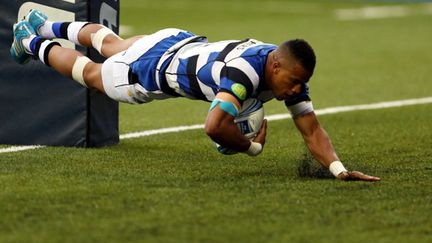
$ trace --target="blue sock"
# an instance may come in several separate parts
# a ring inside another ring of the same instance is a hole
[[[30,49],[33,54],[34,58],[39,58],[42,62],[48,66],[50,66],[48,58],[49,53],[52,47],[56,45],[61,45],[57,42],[56,42],[36,36],[36,37],[31,40],[30,45]]]

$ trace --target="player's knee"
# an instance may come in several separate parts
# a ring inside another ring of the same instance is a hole
[[[89,64],[93,62],[87,57],[85,56],[77,56],[74,63],[72,67],[71,74],[72,79],[79,83],[80,84],[85,87],[88,87],[85,81],[84,75],[85,73],[85,69],[88,65]]]
[[[119,44],[119,43],[122,39],[110,29],[106,27],[103,26],[95,32],[91,37],[91,41],[92,45],[98,52],[104,56],[110,56],[105,53],[113,46]]]
[[[85,66],[84,70],[83,75],[85,82],[89,88],[94,88],[100,90],[101,86],[102,86],[101,69],[101,64],[96,63],[92,62],[90,62]]]

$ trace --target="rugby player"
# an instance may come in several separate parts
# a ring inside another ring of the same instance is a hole
[[[205,131],[215,142],[227,148],[254,156],[262,152],[265,141],[267,124],[265,120],[255,139],[251,141],[241,134],[234,122],[234,118],[245,100],[252,97],[265,102],[274,98],[283,101],[292,115],[294,121],[312,155],[338,179],[376,181],[381,179],[355,171],[348,171],[340,161],[325,130],[321,127],[315,115],[308,91],[308,83],[313,73],[316,61],[314,51],[306,41],[299,39],[287,41],[278,46],[264,43],[254,39],[221,41],[212,43],[208,43],[206,38],[181,29],[164,29],[149,35],[137,36],[124,40],[104,26],[86,22],[51,22],[43,12],[36,10],[31,10],[24,20],[17,23],[14,27],[14,41],[11,48],[11,56],[17,62],[23,64],[33,57],[52,67],[63,75],[71,78],[83,86],[97,90],[117,101],[136,104],[175,97],[183,97],[212,102],[205,124]],[[55,38],[62,38],[82,46],[94,48],[108,60],[101,64],[92,61],[76,50],[61,47],[59,43],[51,41]]]

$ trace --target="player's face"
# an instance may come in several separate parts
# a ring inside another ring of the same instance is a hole
[[[310,77],[310,75],[301,65],[296,63],[296,64],[284,67],[279,65],[279,67],[276,66],[273,70],[270,87],[274,95],[277,100],[284,100],[301,92],[301,88],[302,84],[308,81]]]

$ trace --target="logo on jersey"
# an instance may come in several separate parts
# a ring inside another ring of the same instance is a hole
[[[238,48],[235,49],[239,50],[243,50],[250,46],[255,45],[253,44],[257,44],[258,43],[254,40],[250,40],[246,42],[236,47]]]
[[[241,84],[237,83],[234,83],[231,87],[232,92],[241,100],[245,100],[247,94],[246,87]]]

